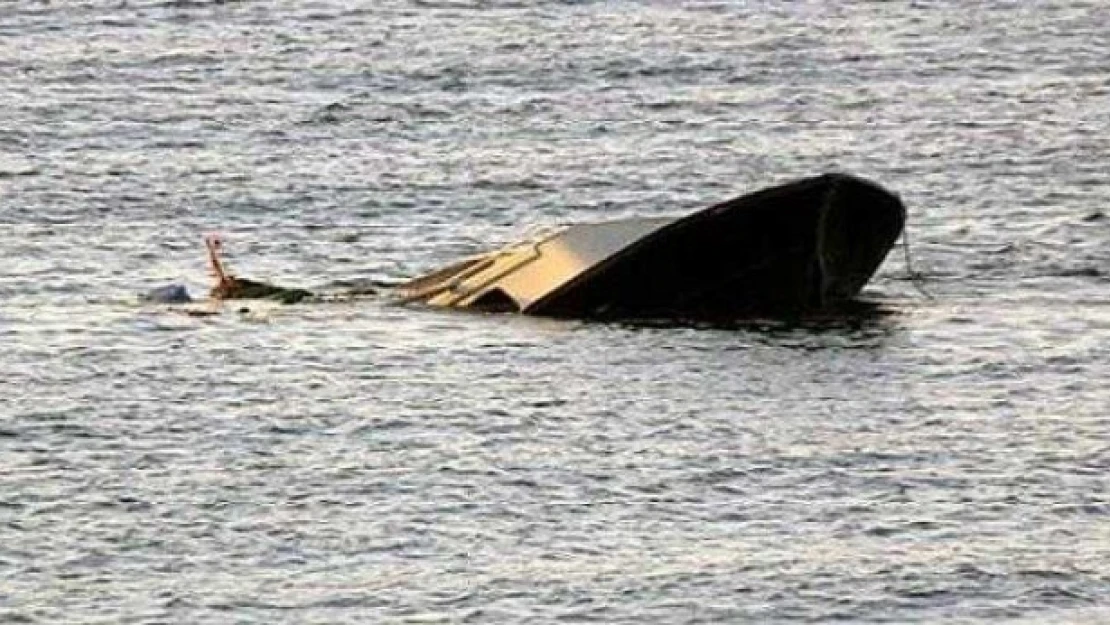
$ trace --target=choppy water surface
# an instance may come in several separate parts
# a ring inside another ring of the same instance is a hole
[[[1110,177],[1110,14],[1100,2],[313,2],[14,2],[0,5],[0,577],[0,621],[11,622],[818,622],[1104,622],[1110,618]],[[311,287],[400,279],[539,225],[610,217],[680,213],[763,185],[832,169],[879,180],[908,202],[913,258],[932,300],[915,290],[899,250],[868,289],[892,314],[826,327],[643,327],[445,314],[390,306],[379,300],[268,308],[201,319],[134,302],[136,292],[177,280],[205,289],[201,234],[223,231],[240,274]]]

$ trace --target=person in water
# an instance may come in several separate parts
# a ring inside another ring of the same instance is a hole
[[[222,245],[221,239],[216,235],[207,235],[205,241],[211,270],[217,282],[210,292],[210,296],[216,300],[253,299],[272,299],[288,304],[297,303],[314,295],[309,291],[297,288],[287,288],[235,276],[227,272],[219,256]]]

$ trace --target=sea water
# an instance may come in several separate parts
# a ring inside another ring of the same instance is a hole
[[[1110,614],[1110,14],[1099,1],[978,2],[584,1],[6,1],[0,12],[0,622],[32,623],[719,622],[1106,622]],[[227,309],[205,317],[138,300],[141,293],[179,283],[201,298],[209,287],[201,237],[221,233],[231,269],[246,277],[325,291],[400,280],[540,227],[621,217],[682,214],[750,190],[826,171],[848,171],[880,182],[908,204],[909,248],[896,247],[864,294],[886,312],[844,323],[713,326],[607,324],[447,313],[391,305],[387,298]]]

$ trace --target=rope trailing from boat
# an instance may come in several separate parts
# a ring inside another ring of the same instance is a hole
[[[911,252],[908,218],[907,216],[905,227],[903,229],[902,237],[904,254],[907,273],[911,282],[918,291],[929,300],[933,300],[936,298],[926,290],[922,285],[924,281],[924,274],[914,271]]]

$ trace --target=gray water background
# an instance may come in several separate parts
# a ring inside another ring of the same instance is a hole
[[[1105,622],[1110,619],[1110,180],[1110,8],[1103,2],[1051,0],[1028,2],[292,2],[40,2],[8,0],[0,8],[0,623],[728,622]],[[367,301],[264,308],[200,319],[135,301],[138,292],[176,280],[200,295],[208,287],[200,236],[220,231],[239,274],[321,289],[400,279],[551,223],[684,213],[748,190],[824,171],[850,171],[887,185],[908,203],[912,258],[932,299],[918,292],[897,249],[866,292],[893,314],[834,326],[648,327],[440,313]]]

